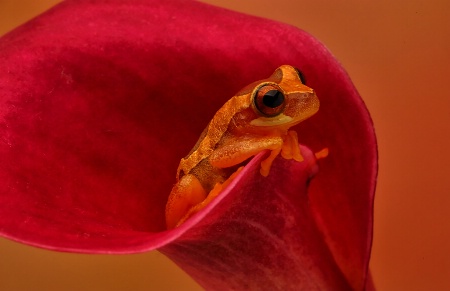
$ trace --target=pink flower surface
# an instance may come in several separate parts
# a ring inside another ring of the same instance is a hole
[[[376,140],[368,112],[346,73],[323,45],[305,32],[287,25],[218,8],[194,1],[176,0],[72,0],[68,0],[0,39],[0,214],[0,235],[35,246],[62,251],[90,253],[134,253],[158,249],[173,260],[205,288],[212,290],[248,289],[289,290],[361,290],[372,287],[367,275],[372,236],[373,199],[377,165]],[[256,80],[266,78],[281,64],[290,64],[303,70],[309,86],[315,89],[321,102],[318,114],[296,127],[306,160],[301,163],[277,158],[267,179],[259,175],[259,164],[266,152],[257,155],[217,199],[178,228],[165,231],[164,210],[180,158],[186,155],[218,108],[242,87]],[[313,152],[329,147],[329,156],[316,162]]]

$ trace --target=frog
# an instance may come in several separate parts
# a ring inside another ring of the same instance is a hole
[[[200,136],[197,142],[190,152],[180,161],[177,171],[176,182],[171,191],[168,198],[165,211],[167,229],[172,229],[180,225],[211,202],[216,197],[221,193],[242,170],[251,158],[263,151],[268,151],[267,156],[261,161],[259,171],[264,178],[269,175],[272,164],[278,155],[286,159],[300,162],[304,160],[300,150],[297,132],[290,128],[314,115],[319,109],[320,103],[314,89],[307,86],[302,72],[294,66],[288,65],[282,65],[276,69],[270,77],[249,84],[232,97],[217,111]]]

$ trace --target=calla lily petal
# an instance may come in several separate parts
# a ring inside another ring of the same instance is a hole
[[[271,286],[275,289],[305,289],[362,290],[366,283],[372,235],[373,198],[377,164],[376,143],[372,124],[366,108],[345,72],[324,46],[307,33],[287,25],[230,11],[193,1],[173,0],[92,1],[84,0],[68,0],[5,36],[0,41],[0,235],[20,242],[55,250],[92,253],[132,253],[158,249],[169,256],[207,289],[254,288]],[[259,154],[217,199],[177,229],[165,231],[164,212],[166,200],[175,179],[175,171],[180,158],[187,153],[217,109],[238,90],[249,83],[268,76],[281,64],[290,64],[302,69],[310,87],[315,89],[321,102],[319,113],[296,127],[307,159],[301,163],[277,158],[269,178],[258,176],[258,165],[265,153]],[[331,155],[319,162],[320,170],[309,183],[317,168],[313,152],[328,147]]]
[[[161,248],[162,252],[169,256],[202,285],[211,289],[219,282],[222,290],[238,290],[242,289],[255,290],[263,289],[272,290],[294,290],[300,288],[307,290],[350,290],[349,284],[337,265],[316,224],[314,216],[309,205],[309,197],[307,191],[310,178],[316,173],[317,169],[313,153],[303,146],[302,151],[307,161],[300,163],[286,160],[281,158],[277,159],[272,168],[271,173],[266,179],[259,174],[260,163],[264,155],[259,155],[248,164],[243,171],[223,193],[206,210],[199,221],[190,221],[192,225],[183,226],[189,229],[173,242]]]

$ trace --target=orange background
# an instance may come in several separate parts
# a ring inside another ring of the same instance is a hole
[[[379,143],[380,169],[375,205],[375,233],[371,265],[374,280],[378,290],[450,290],[450,155],[450,0],[374,1],[349,0],[345,1],[257,0],[234,1],[220,0],[203,0],[206,2],[248,13],[282,21],[304,29],[314,35],[327,45],[348,71],[366,103],[374,120]],[[135,255],[119,256],[64,254],[37,249],[0,239],[0,290],[202,290],[194,282],[165,257],[157,252]],[[57,0],[0,0],[0,34],[4,33],[54,4]]]

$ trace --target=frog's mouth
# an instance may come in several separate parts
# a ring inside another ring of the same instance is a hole
[[[254,126],[267,127],[278,126],[282,125],[289,124],[294,120],[292,117],[282,114],[277,115],[279,116],[273,117],[266,117],[262,116],[258,118],[251,121],[250,124]]]

